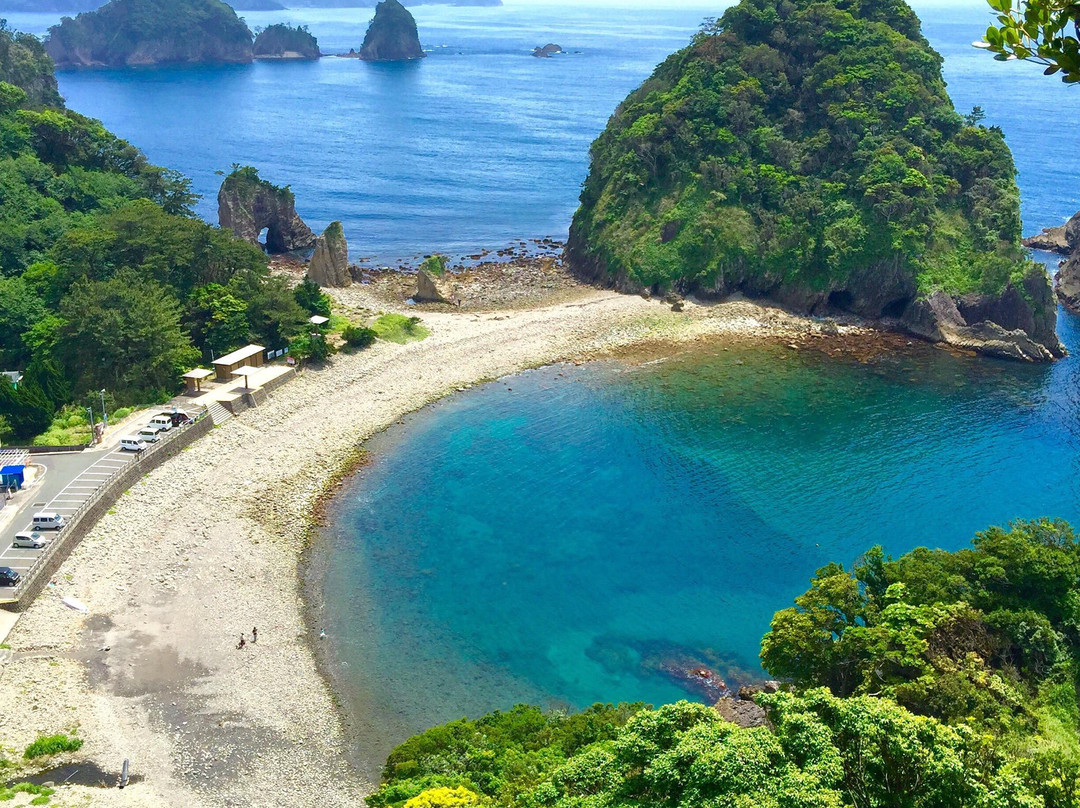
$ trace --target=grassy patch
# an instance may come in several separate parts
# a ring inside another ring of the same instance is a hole
[[[35,795],[33,799],[28,803],[31,805],[46,805],[50,802],[50,797],[54,794],[54,790],[47,787],[26,782],[22,782],[9,786],[4,786],[0,787],[0,801],[6,801],[14,799],[19,794]]]
[[[24,750],[24,758],[28,760],[40,757],[58,754],[64,752],[76,751],[82,747],[83,739],[62,734],[47,736],[41,735]]]
[[[329,322],[324,327],[325,332],[329,334],[340,334],[346,330],[351,324],[349,318],[338,313],[332,313],[329,318]]]
[[[423,325],[418,317],[408,317],[398,314],[383,314],[377,318],[371,327],[380,339],[400,344],[421,340],[430,335],[430,331]]]

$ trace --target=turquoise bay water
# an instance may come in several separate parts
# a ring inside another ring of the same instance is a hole
[[[772,614],[803,590],[815,569],[834,559],[848,564],[873,543],[896,555],[919,545],[957,549],[985,526],[1051,514],[1080,523],[1080,363],[1075,356],[1048,367],[960,358],[918,343],[905,355],[883,355],[866,363],[780,347],[711,347],[635,367],[613,363],[542,369],[487,385],[429,408],[371,444],[375,460],[340,495],[311,586],[322,597],[315,618],[333,640],[334,670],[361,737],[360,747],[374,761],[408,734],[436,723],[524,702],[582,707],[598,700],[664,702],[694,696],[655,669],[665,660],[704,661],[735,680],[756,673],[760,638]],[[1080,350],[1080,322],[1067,317],[1060,330],[1071,350]]]

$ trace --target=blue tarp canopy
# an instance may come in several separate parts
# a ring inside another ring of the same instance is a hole
[[[0,484],[5,488],[14,487],[21,490],[24,483],[24,477],[25,465],[10,465],[0,468]]]

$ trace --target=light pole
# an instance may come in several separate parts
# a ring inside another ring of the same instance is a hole
[[[107,427],[108,423],[108,418],[105,405],[105,390],[104,388],[100,390],[102,411],[103,415],[102,417],[103,427]]]
[[[96,437],[94,427],[94,417],[92,407],[86,407],[89,416],[91,431],[91,444],[96,443]]]

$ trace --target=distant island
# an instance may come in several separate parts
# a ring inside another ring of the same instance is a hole
[[[284,24],[274,24],[259,32],[253,44],[253,56],[258,59],[318,59],[321,54],[317,39],[308,30],[306,26],[298,26],[294,28]]]
[[[954,109],[942,77],[941,60],[921,32],[920,21],[903,3],[861,4],[859,15],[761,12],[745,0],[660,65],[651,77],[621,104],[591,149],[591,167],[570,232],[566,256],[578,276],[629,291],[679,292],[721,297],[737,292],[777,301],[799,312],[845,312],[866,318],[894,320],[900,328],[926,339],[994,355],[1043,361],[1065,355],[1055,331],[1056,305],[1047,272],[1024,254],[1015,164],[1000,129],[981,126],[981,110],[962,117]]]
[[[362,48],[357,55],[362,60],[383,62],[412,60],[422,58],[426,56],[420,44],[416,23],[411,13],[397,0],[383,0],[377,5],[375,15],[367,31]]]
[[[253,57],[251,32],[231,7],[220,0],[113,0],[96,11],[80,13],[76,18],[64,17],[59,25],[50,28],[46,41],[46,49],[58,68],[108,66],[112,67],[194,63],[250,63]]]

